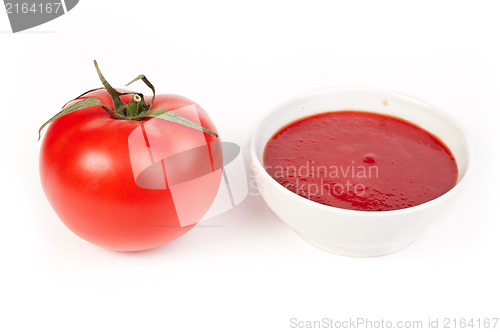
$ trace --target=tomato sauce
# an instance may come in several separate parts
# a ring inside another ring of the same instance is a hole
[[[407,208],[435,199],[452,188],[457,183],[458,169],[454,157],[448,148],[435,136],[410,122],[394,117],[374,113],[354,111],[341,111],[317,114],[292,123],[279,130],[268,142],[264,152],[264,168],[280,184],[299,195],[316,202],[327,205],[346,209],[370,211],[383,211]]]

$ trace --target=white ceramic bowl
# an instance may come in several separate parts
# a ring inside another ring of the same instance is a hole
[[[435,107],[414,98],[390,91],[376,88],[350,87],[338,87],[309,92],[291,99],[271,110],[270,114],[262,120],[254,132],[251,141],[252,170],[259,189],[262,196],[271,209],[285,222],[311,243],[325,250],[344,255],[362,257],[378,256],[393,252],[405,247],[436,223],[450,209],[471,165],[471,146],[463,132],[448,115]],[[277,131],[295,120],[311,115],[328,111],[340,111],[353,110],[374,112],[396,116],[407,120],[434,134],[444,142],[455,156],[458,167],[458,182],[454,188],[436,199],[413,207],[390,211],[362,211],[342,209],[321,204],[302,197],[283,187],[266,172],[263,166],[263,152],[268,141]]]

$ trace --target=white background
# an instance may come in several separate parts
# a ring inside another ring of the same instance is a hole
[[[376,320],[424,320],[432,319],[500,317],[500,249],[499,202],[500,24],[496,1],[186,1],[114,1],[82,0],[72,11],[60,18],[22,33],[11,34],[6,13],[0,13],[0,81],[2,205],[1,218],[0,330],[5,331],[261,331],[289,331],[292,317],[302,320],[365,318]],[[428,234],[400,252],[378,258],[358,259],[334,255],[311,246],[276,217],[258,196],[250,196],[239,207],[198,227],[181,238],[155,251],[127,254],[106,251],[74,236],[59,220],[42,193],[38,173],[38,127],[71,98],[100,85],[91,60],[97,59],[107,79],[117,87],[144,72],[160,92],[182,94],[196,101],[209,112],[224,140],[242,145],[248,163],[248,139],[255,124],[271,107],[291,96],[311,89],[341,85],[358,85],[388,88],[421,98],[446,110],[466,129],[475,148],[475,168],[459,205]]]

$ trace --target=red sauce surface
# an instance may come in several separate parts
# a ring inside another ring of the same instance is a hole
[[[279,130],[268,142],[264,152],[264,166],[267,172],[284,187],[306,198],[326,205],[353,210],[378,211],[401,209],[417,205],[433,199],[445,193],[456,184],[458,175],[457,165],[451,152],[438,138],[421,128],[402,119],[373,113],[353,111],[339,111],[319,114],[296,121]]]

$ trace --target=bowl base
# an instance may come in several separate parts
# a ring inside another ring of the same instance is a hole
[[[405,248],[405,247],[409,246],[412,242],[407,243],[402,245],[390,247],[376,248],[356,248],[340,247],[313,240],[299,233],[299,235],[308,242],[313,245],[328,252],[344,256],[352,257],[365,258],[381,256],[393,253]]]

